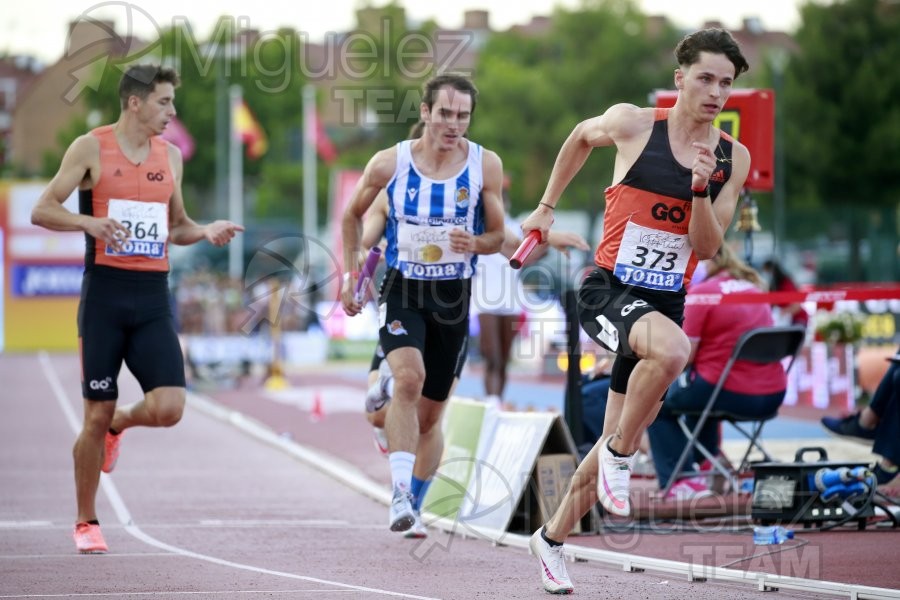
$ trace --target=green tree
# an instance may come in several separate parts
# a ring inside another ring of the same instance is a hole
[[[368,6],[357,11],[357,28],[350,34],[346,48],[349,56],[342,70],[341,92],[349,95],[358,94],[364,99],[365,112],[354,115],[359,121],[341,124],[357,128],[357,144],[363,155],[371,156],[373,152],[407,137],[410,128],[418,121],[421,98],[421,84],[434,74],[434,57],[430,55],[435,27],[433,21],[411,29],[407,24],[404,8],[394,1],[379,8]],[[373,128],[371,122],[362,123],[362,119],[374,119],[378,125]]]
[[[529,37],[515,32],[501,33],[493,36],[480,55],[476,80],[482,95],[473,127],[473,137],[500,153],[512,181],[512,198],[516,211],[533,207],[542,193],[560,146],[574,126],[580,121],[600,114],[613,103],[625,102],[646,107],[651,90],[672,87],[673,48],[680,36],[672,27],[649,21],[631,0],[586,0],[579,10],[556,10],[550,31],[545,36]],[[603,190],[611,183],[614,153],[598,150],[567,189],[563,202],[566,209],[584,209],[596,214],[603,208]]]
[[[808,3],[801,8],[802,24],[795,37],[801,49],[786,69],[785,86],[787,186],[791,196],[814,197],[828,216],[826,233],[832,242],[845,240],[849,242],[850,263],[845,276],[851,280],[899,280],[897,210],[900,194],[900,173],[896,158],[900,152],[900,74],[895,67],[900,61],[900,7],[895,3],[873,0],[846,0],[826,5]],[[860,242],[864,239],[870,256],[865,265]]]

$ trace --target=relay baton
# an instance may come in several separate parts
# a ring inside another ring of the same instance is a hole
[[[531,230],[510,259],[509,264],[513,269],[517,269],[521,268],[523,264],[530,254],[539,243],[540,242],[541,234],[540,230]]]
[[[357,281],[355,292],[355,301],[362,303],[375,272],[381,256],[381,249],[377,245],[371,248],[365,262],[363,268]]]

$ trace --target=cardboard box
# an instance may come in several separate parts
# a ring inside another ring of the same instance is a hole
[[[553,515],[560,503],[574,475],[577,465],[575,455],[567,453],[559,454],[545,454],[538,457],[534,473],[535,483],[535,490],[538,501],[538,509],[534,515],[541,523],[532,523],[534,529],[547,522]],[[576,524],[571,533],[581,533],[581,525],[579,520]]]

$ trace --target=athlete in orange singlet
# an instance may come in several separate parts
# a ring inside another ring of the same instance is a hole
[[[85,266],[78,320],[84,404],[83,427],[73,449],[76,486],[77,514],[74,538],[79,553],[102,553],[108,550],[97,520],[95,501],[101,471],[110,472],[116,463],[122,431],[133,426],[172,426],[181,419],[186,399],[183,357],[174,326],[168,295],[168,242],[186,246],[204,239],[217,246],[227,244],[243,227],[225,220],[199,226],[185,212],[181,190],[183,163],[180,151],[159,136],[175,115],[174,98],[179,79],[176,71],[148,64],[129,67],[118,86],[122,112],[116,124],[99,127],[76,139],[67,150],[59,169],[33,209],[32,223],[55,231],[84,231],[86,240]],[[117,408],[117,379],[123,360],[140,384],[145,396],[135,404]],[[79,190],[79,214],[74,214],[62,206],[75,189]]]

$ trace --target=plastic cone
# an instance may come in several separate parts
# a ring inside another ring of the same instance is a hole
[[[310,421],[317,422],[322,420],[326,417],[323,409],[320,392],[317,389],[314,394],[313,401],[310,413]]]

